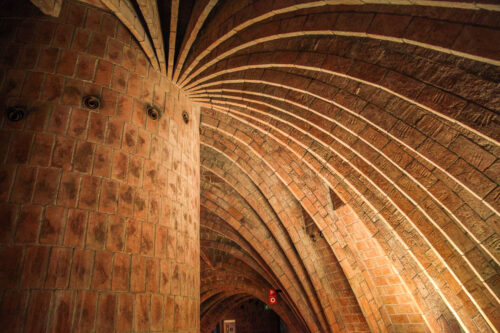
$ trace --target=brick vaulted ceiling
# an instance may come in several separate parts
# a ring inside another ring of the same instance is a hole
[[[419,0],[160,0],[89,0],[85,2],[115,14],[136,38],[153,67],[163,72],[201,107],[200,139],[201,171],[201,297],[201,332],[209,332],[229,309],[254,297],[266,302],[267,288],[282,289],[275,311],[293,332],[498,332],[500,328],[500,218],[500,6],[496,0],[423,1]],[[57,15],[62,1],[31,0],[46,13]]]

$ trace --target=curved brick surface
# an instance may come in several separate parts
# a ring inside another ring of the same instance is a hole
[[[0,159],[0,208],[7,221],[0,240],[1,313],[10,331],[123,331],[210,332],[217,324],[257,300],[266,302],[268,287],[282,290],[273,309],[291,332],[495,332],[500,330],[499,302],[500,140],[500,42],[500,8],[495,1],[221,0],[147,2],[140,0],[85,0],[85,4],[66,1],[58,18],[43,16],[34,9],[4,6],[0,78],[3,107],[26,102],[35,112],[20,124],[2,120]],[[83,93],[101,94],[104,103],[98,112],[85,110],[79,102]],[[151,101],[167,111],[159,123],[148,120],[140,110]],[[44,12],[55,16],[62,1],[32,0]],[[189,126],[182,123],[181,110],[191,111]],[[35,311],[46,306],[46,314]]]
[[[485,11],[478,15],[471,11],[457,9],[382,5],[329,5],[308,2],[311,6],[293,7],[289,4],[265,4],[258,1],[219,7],[211,20],[225,23],[219,27],[208,24],[183,64],[179,82],[202,107],[202,166],[207,168],[201,200],[252,243],[270,232],[282,250],[271,255],[275,274],[287,276],[303,271],[310,279],[312,289],[302,282],[281,280],[290,290],[290,302],[296,305],[311,331],[355,330],[347,317],[335,312],[340,300],[330,288],[337,285],[331,271],[331,264],[338,261],[371,331],[456,331],[460,325],[472,331],[489,331],[500,324],[494,310],[497,306],[498,251],[496,247],[498,211],[498,145],[497,56],[477,43],[491,43],[498,31],[496,11]],[[295,254],[288,247],[295,249],[305,266],[279,264],[279,252],[291,259]],[[226,199],[235,191],[254,208],[229,209],[237,203]],[[329,247],[334,255],[332,263],[314,252]],[[300,308],[301,299],[307,299],[315,314],[313,318]],[[261,228],[251,220],[255,212],[266,224]],[[477,33],[465,46],[462,39],[473,31]],[[317,308],[328,309],[323,319]],[[271,206],[271,216],[261,208]],[[491,31],[491,39],[479,32]]]
[[[2,107],[19,104],[27,105],[32,112],[25,120],[14,123],[2,116],[1,133],[3,150],[1,158],[2,224],[0,255],[2,295],[0,321],[4,332],[157,332],[194,332],[199,330],[199,149],[198,123],[199,111],[171,82],[152,67],[141,49],[118,19],[107,13],[81,4],[71,2],[64,4],[58,19],[48,19],[37,14],[25,19],[2,19],[0,25],[14,27],[11,31],[2,33],[2,42],[6,49],[2,62]],[[96,110],[86,109],[80,101],[85,94],[102,95],[102,106]],[[146,103],[153,103],[166,113],[155,122],[146,116]],[[187,125],[180,119],[183,109],[190,113],[191,122]]]

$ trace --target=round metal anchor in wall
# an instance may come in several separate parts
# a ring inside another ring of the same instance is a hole
[[[151,119],[156,120],[160,118],[161,118],[162,114],[160,110],[160,109],[153,105],[148,105],[147,104],[146,109],[147,114]]]
[[[83,102],[84,106],[90,109],[97,109],[99,108],[101,104],[101,100],[99,96],[93,95],[88,95],[83,97]]]
[[[28,114],[28,110],[26,106],[10,106],[12,107],[8,107],[5,113],[8,120],[14,122],[20,121],[25,118]]]

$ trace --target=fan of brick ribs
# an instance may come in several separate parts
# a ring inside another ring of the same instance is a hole
[[[445,331],[495,332],[500,330],[499,300],[500,224],[500,117],[500,7],[496,1],[479,1],[289,0],[185,0],[179,1],[87,0],[92,4],[114,13],[134,35],[153,66],[163,72],[202,106],[201,131],[201,233],[202,331],[208,332],[232,307],[255,297],[265,302],[265,292],[270,286],[284,291],[276,311],[294,332]],[[31,0],[46,13],[57,15],[61,1]]]

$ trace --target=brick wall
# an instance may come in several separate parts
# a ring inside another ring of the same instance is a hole
[[[334,331],[342,324],[335,312],[345,299],[335,297],[337,279],[323,257],[314,254],[292,208],[299,203],[312,219],[340,264],[371,331],[496,331],[499,326],[497,281],[498,271],[498,252],[493,245],[498,239],[499,178],[498,119],[491,112],[498,112],[497,89],[498,45],[492,42],[498,34],[498,11],[458,9],[451,1],[442,7],[383,5],[328,6],[315,2],[318,7],[293,6],[287,1],[266,2],[241,0],[236,6],[221,6],[214,11],[187,58],[179,82],[202,106],[201,136],[202,148],[202,166],[236,189],[265,223],[251,223],[252,211],[233,215],[231,208],[237,207],[228,189],[217,192],[209,179],[206,192],[202,181],[202,204],[225,220],[269,262],[288,291],[311,331],[324,332],[327,325]],[[331,204],[329,187],[346,205],[339,209]],[[301,260],[289,271],[280,256],[294,262],[295,252]],[[279,217],[273,221],[263,209],[268,202]],[[326,320],[307,311],[311,309],[325,309]],[[294,280],[290,272],[301,274],[305,265],[306,279]],[[227,158],[229,166],[220,167],[222,158]]]
[[[0,245],[0,323],[6,332],[35,331],[68,332],[128,332],[132,331],[197,332],[199,326],[199,111],[170,81],[153,69],[138,45],[121,23],[109,13],[74,2],[66,2],[58,18],[44,17],[27,2],[7,8],[19,8],[19,13],[5,11],[0,22],[2,48],[0,55],[1,110],[14,105],[25,105],[31,113],[20,122],[10,122],[2,115],[0,123],[0,210],[2,217]],[[89,94],[101,96],[102,104],[98,110],[91,110],[82,105],[82,97]],[[165,112],[159,121],[146,116],[145,105],[153,103]],[[190,123],[184,124],[180,113],[185,110],[190,114]]]

